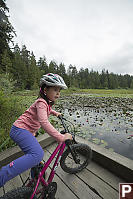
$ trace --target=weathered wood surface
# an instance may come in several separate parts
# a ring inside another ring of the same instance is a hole
[[[58,186],[56,195],[56,199],[70,199],[70,198],[74,199],[78,198],[79,199],[101,199],[99,198],[108,199],[117,199],[119,198],[118,191],[119,187],[119,183],[124,181],[107,170],[100,166],[94,162],[92,162],[87,166],[88,167],[76,175],[72,174],[68,174],[63,171],[60,166],[57,169],[56,174],[53,181],[57,182],[57,186]],[[22,183],[26,180],[29,175],[29,171],[27,171],[18,176],[5,184],[4,189],[0,187],[0,195],[1,197],[5,191],[5,193],[15,188],[22,186]],[[46,161],[50,156],[50,155],[54,150],[57,145],[57,143],[55,143],[45,148],[44,149],[44,160]],[[48,175],[49,173],[54,162],[54,160],[47,171]]]
[[[3,188],[4,187],[0,188],[0,195],[1,197],[4,193]]]
[[[86,199],[87,199],[87,191],[93,190],[96,195],[102,198],[115,199],[119,198],[118,191],[120,182],[124,182],[123,180],[115,176],[115,175],[93,162],[91,162],[86,169],[75,175],[66,174],[64,171],[62,171],[60,167],[59,167],[57,171],[57,175],[61,177],[64,182],[69,183],[67,184],[71,187],[69,188],[75,191],[74,192],[78,194],[77,196],[80,198],[82,198],[83,194]],[[48,147],[47,148],[47,152],[52,153],[52,151],[54,151],[56,144],[56,143]],[[45,154],[46,160],[49,155],[47,157],[47,153],[45,151]],[[73,185],[75,185],[76,183],[77,187]],[[82,190],[82,186],[83,188],[83,193]],[[96,198],[96,196],[93,197]]]
[[[16,189],[18,187],[22,186],[22,181],[20,177],[21,176],[18,176],[9,181],[5,184],[4,189],[5,193],[8,193],[6,192],[13,190],[11,189]]]
[[[127,182],[132,183],[133,179],[133,160],[132,160],[121,155],[117,153],[109,151],[109,150],[99,146],[93,143],[89,142],[89,141],[78,136],[76,136],[76,141],[81,142],[79,143],[84,143],[90,146],[93,152],[93,159],[97,164],[101,165],[101,167],[105,168],[113,173],[119,177],[120,177],[126,181]]]

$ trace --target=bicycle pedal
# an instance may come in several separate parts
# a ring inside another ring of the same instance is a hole
[[[47,197],[54,199],[55,199],[55,195],[57,190],[57,183],[55,182],[51,182],[46,188],[44,191],[44,197],[48,198]]]
[[[41,161],[39,164],[34,167],[31,168],[31,178],[34,179],[38,178],[38,176],[44,166],[44,165]],[[44,172],[44,176],[43,174],[44,180],[46,178],[46,174]]]

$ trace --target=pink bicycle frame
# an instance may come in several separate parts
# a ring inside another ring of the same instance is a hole
[[[63,143],[58,144],[58,145],[50,157],[45,164],[42,170],[39,175],[36,186],[32,195],[30,198],[31,199],[33,199],[35,194],[39,194],[41,191],[36,189],[38,188],[40,182],[41,182],[43,186],[47,187],[52,181],[54,177],[56,169],[57,169],[59,163],[64,150],[66,145],[64,141]],[[57,157],[53,166],[51,172],[47,181],[47,183],[44,179],[43,176],[48,167],[51,163],[52,161],[55,157],[57,153],[58,153]],[[26,185],[29,186],[29,185],[30,184]]]

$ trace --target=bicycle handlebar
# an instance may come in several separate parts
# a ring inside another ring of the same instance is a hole
[[[64,119],[62,115],[59,115],[58,118],[60,119],[65,131],[66,132],[70,133],[65,123],[64,124],[64,120],[66,120],[65,117]]]
[[[58,117],[61,121],[62,124],[64,128],[64,131],[61,132],[62,134],[66,133],[70,133],[73,137],[74,139],[75,135],[74,132],[70,132],[64,121],[66,121],[70,123],[74,126],[73,123],[68,120],[61,115],[58,116]]]
[[[61,134],[70,133],[71,134],[73,139],[72,138],[73,142],[74,143],[76,144],[77,143],[75,139],[75,135],[74,132],[70,132],[64,121],[64,120],[70,123],[74,126],[73,123],[72,123],[65,118],[61,115],[58,116],[58,117],[61,121],[62,124],[64,128],[64,130],[60,132]],[[68,147],[71,142],[71,139],[70,141],[69,139],[65,141],[65,142]]]

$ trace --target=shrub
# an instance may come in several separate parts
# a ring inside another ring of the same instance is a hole
[[[15,81],[14,81],[10,78],[9,74],[0,74],[0,90],[4,91],[4,93],[12,93],[10,92],[14,91],[14,87]]]
[[[8,95],[6,95],[1,89],[0,92],[0,138],[1,136],[0,143],[0,151],[5,149],[13,145],[13,141],[9,138],[9,135],[10,129],[13,123],[18,117],[22,112],[21,108],[17,101],[17,97],[12,96]]]

